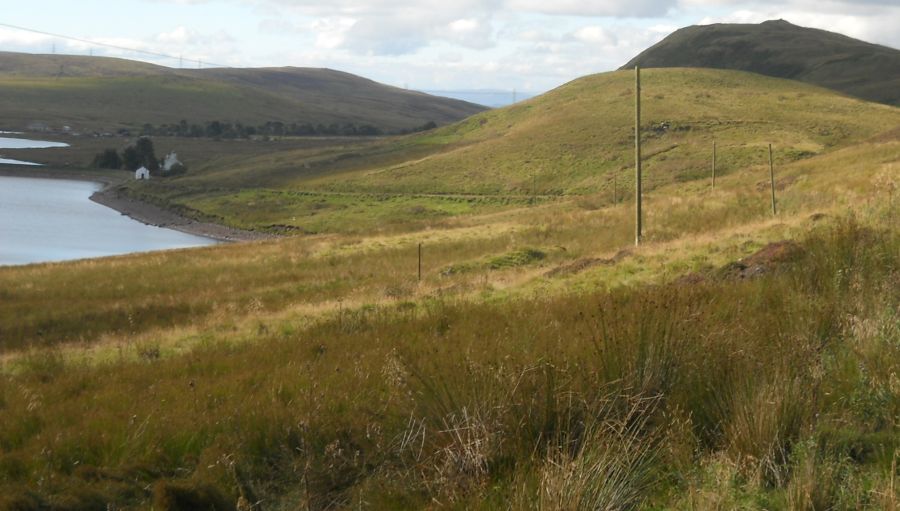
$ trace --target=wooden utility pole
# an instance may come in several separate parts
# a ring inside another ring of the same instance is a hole
[[[777,215],[776,201],[775,190],[775,181],[774,170],[773,157],[772,146],[771,144],[768,145],[769,161],[770,172],[771,190],[771,199],[772,211],[773,217]]]
[[[716,179],[716,155],[717,157],[716,150],[716,141],[713,142],[712,165],[712,188],[715,189]]]
[[[635,66],[635,246],[639,245],[642,237],[642,183],[640,127],[640,99],[641,95],[640,82],[640,69],[638,65]]]
[[[422,275],[422,243],[418,243],[418,281],[421,281]]]

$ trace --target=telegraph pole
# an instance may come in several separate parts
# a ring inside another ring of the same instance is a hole
[[[640,85],[640,69],[638,65],[635,66],[635,246],[640,245],[642,234],[642,179],[641,156],[640,123],[641,110],[640,105],[641,92]]]
[[[713,144],[712,167],[712,188],[715,189],[716,179],[716,141],[714,141]]]

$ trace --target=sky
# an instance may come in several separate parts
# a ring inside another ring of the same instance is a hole
[[[681,26],[726,22],[756,23],[770,19],[783,19],[799,25],[824,29],[900,49],[900,0],[358,0],[78,0],[3,0],[4,7],[0,12],[0,50],[36,53],[57,53],[124,57],[174,67],[222,66],[247,67],[289,66],[324,67],[350,72],[388,84],[417,90],[440,91],[487,89],[541,93],[583,75],[615,69]],[[176,58],[136,53],[125,49],[137,49]],[[45,34],[26,31],[12,26],[37,30]],[[82,39],[76,41],[45,33]]]

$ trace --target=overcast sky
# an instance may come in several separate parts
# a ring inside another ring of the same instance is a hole
[[[900,0],[586,0],[114,0],[52,0],[4,1],[0,23],[125,47],[183,56],[185,60],[158,58],[0,26],[0,50],[13,51],[121,56],[172,66],[197,67],[197,61],[238,67],[289,66],[327,67],[351,72],[389,84],[422,90],[495,89],[542,92],[582,75],[614,69],[676,29],[686,25],[722,22],[754,22],[782,18],[794,23],[838,32],[900,49]]]

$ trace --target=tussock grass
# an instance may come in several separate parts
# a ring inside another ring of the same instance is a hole
[[[612,419],[608,417],[604,419],[591,418],[582,428],[570,427],[564,430],[565,437],[558,445],[551,448],[542,471],[537,509],[548,510],[612,510],[637,508],[645,500],[649,490],[656,481],[653,467],[658,453],[656,443],[646,434],[647,424],[657,398],[635,399],[627,405],[623,417]]]
[[[802,240],[803,254],[780,270],[754,280],[668,284],[486,304],[440,298],[399,307],[361,308],[298,330],[260,329],[255,344],[211,344],[180,356],[96,366],[37,357],[0,381],[0,486],[5,494],[50,503],[90,491],[106,502],[150,502],[149,487],[161,480],[202,493],[207,485],[235,503],[241,493],[230,466],[240,466],[247,488],[267,501],[289,508],[327,509],[370,504],[382,508],[416,508],[443,505],[474,509],[505,501],[539,509],[671,507],[690,499],[732,507],[801,507],[823,502],[850,502],[871,510],[891,500],[896,447],[896,430],[893,385],[899,355],[895,347],[900,240],[897,231],[848,219],[819,228]],[[839,440],[854,431],[856,441]]]

